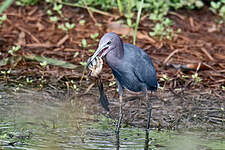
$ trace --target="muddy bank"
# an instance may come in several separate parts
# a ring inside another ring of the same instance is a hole
[[[168,129],[191,128],[218,129],[224,129],[225,119],[225,94],[222,92],[217,96],[212,95],[212,91],[204,91],[195,89],[193,90],[176,91],[170,90],[160,90],[152,95],[151,101],[153,110],[152,111],[152,118],[151,127],[161,129],[161,128]],[[127,92],[124,98],[124,124],[129,125],[140,127],[144,127],[146,123],[146,103],[144,100],[142,95],[134,95]],[[88,93],[84,95],[78,96],[81,101],[86,105],[88,109],[88,113],[92,114],[101,113],[116,120],[119,115],[119,106],[118,95],[114,89],[107,89],[106,93],[110,102],[110,111],[107,113],[100,105],[98,101],[98,94],[96,86]]]
[[[216,130],[225,129],[225,96],[222,92],[217,96],[212,96],[211,91],[190,90],[186,91],[159,90],[158,92],[154,93],[151,98],[152,106],[152,116],[151,127],[159,129],[173,129],[192,128],[209,129]],[[32,98],[32,101],[44,101],[44,103],[69,102],[75,102],[80,105],[73,108],[76,109],[82,108],[85,112],[91,115],[104,115],[116,121],[119,115],[119,102],[117,97],[118,95],[114,88],[105,88],[108,98],[110,102],[110,111],[106,112],[99,103],[98,98],[99,95],[97,87],[95,85],[88,93],[84,94],[86,90],[83,90],[75,94],[73,90],[67,90],[57,89],[57,86],[52,86],[46,87],[41,90],[37,88],[22,88],[15,91],[13,87],[9,87],[8,85],[1,84],[1,91],[0,89],[1,99],[5,98],[1,93],[2,91],[7,92],[12,98],[16,96],[19,100],[21,96],[22,97]],[[135,95],[125,92],[124,103],[124,126],[130,125],[137,127],[144,127],[146,123],[146,103],[141,95]]]

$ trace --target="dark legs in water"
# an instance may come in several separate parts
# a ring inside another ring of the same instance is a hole
[[[116,127],[116,140],[117,150],[119,149],[120,145],[119,140],[119,136],[120,128],[123,117],[123,113],[122,104],[123,106],[122,102],[123,104],[122,95],[120,95],[119,97],[120,103],[119,101],[120,105],[120,108],[119,117]]]
[[[151,102],[148,96],[147,91],[145,93],[145,99],[147,103],[147,121],[146,128],[145,143],[144,150],[149,150],[149,135],[150,123],[151,117],[152,107]],[[120,146],[119,136],[120,128],[123,117],[123,111],[122,104],[123,106],[122,96],[119,97],[120,103],[120,108],[119,117],[116,127],[116,140],[117,150],[119,150]],[[151,94],[150,97],[152,94],[151,92]]]
[[[149,98],[147,92],[145,94],[145,99],[147,103],[147,119],[146,130],[145,141],[145,145],[144,150],[148,150],[149,148],[149,136],[150,122],[151,116],[152,106]],[[152,96],[152,93],[151,94]]]
[[[119,117],[116,129],[116,133],[120,134],[119,133],[120,127],[123,117],[122,103],[123,101],[122,100],[122,96],[119,97],[120,103],[120,108]]]

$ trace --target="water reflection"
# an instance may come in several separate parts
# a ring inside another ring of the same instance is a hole
[[[115,128],[115,121],[100,115],[92,115],[87,113],[88,107],[82,104],[82,100],[75,99],[71,101],[67,101],[63,99],[52,97],[47,93],[24,90],[22,92],[18,93],[11,92],[9,93],[1,89],[0,92],[1,97],[0,100],[0,149],[24,149],[63,150],[61,149],[68,150],[74,149],[79,150],[98,150],[102,149],[107,150],[116,149]],[[224,134],[216,132],[213,134],[212,132],[192,131],[179,132],[171,131],[162,131],[150,130],[150,143],[149,148],[157,150],[178,150],[183,149],[187,150],[216,149],[224,149],[225,145]],[[126,128],[121,128],[120,133],[120,150],[143,150],[145,141],[145,130],[140,128],[128,127]]]

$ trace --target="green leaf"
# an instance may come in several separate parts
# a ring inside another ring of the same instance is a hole
[[[27,59],[34,60],[42,63],[45,62],[48,64],[58,66],[63,68],[74,69],[77,67],[76,65],[60,60],[52,58],[45,57],[41,56],[33,55],[25,55],[24,57]]]
[[[73,57],[76,58],[79,54],[79,52],[75,52]]]
[[[225,17],[225,5],[223,6],[222,6],[219,12],[219,14],[221,17]]]
[[[75,26],[76,25],[72,23],[71,25],[69,22],[66,22],[65,25],[68,30],[69,28],[69,30],[74,28]]]
[[[81,62],[79,63],[83,66],[86,66],[87,64],[87,62]]]
[[[82,19],[82,20],[79,21],[80,26],[81,25],[83,25],[87,22],[86,21]]]
[[[93,49],[89,49],[88,52],[93,53],[96,51]]]
[[[99,35],[99,33],[94,33],[96,34],[92,34],[89,36],[93,39],[96,39]]]
[[[5,59],[0,60],[0,66],[4,66],[8,64],[9,58],[5,58]]]
[[[204,4],[201,0],[197,0],[195,3],[196,7],[200,8],[204,6]]]
[[[15,0],[5,0],[2,4],[1,2],[0,10],[0,14],[2,14],[2,12],[8,8],[14,1]]]
[[[86,39],[82,39],[82,43],[81,44],[83,48],[86,48],[88,45]]]
[[[56,16],[51,16],[50,19],[50,21],[55,22],[56,22],[60,19]]]

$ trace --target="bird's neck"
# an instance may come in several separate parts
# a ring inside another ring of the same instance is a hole
[[[109,65],[116,66],[120,63],[124,56],[124,48],[122,39],[119,38],[119,40],[117,40],[116,47],[109,52],[106,56],[106,60]]]
[[[124,55],[124,47],[122,42],[121,45],[120,43],[117,49],[116,48],[115,54],[114,54],[117,58],[122,59],[122,58]]]
[[[117,65],[119,65],[122,60],[124,55],[124,51],[123,47],[119,48],[118,47],[114,50],[113,50],[106,55],[106,60],[109,66],[110,65],[112,67],[117,67]]]
[[[122,58],[124,55],[124,49],[123,42],[121,38],[120,37],[117,41],[116,46],[117,44],[116,50],[115,48],[114,54],[118,59],[122,59]]]

